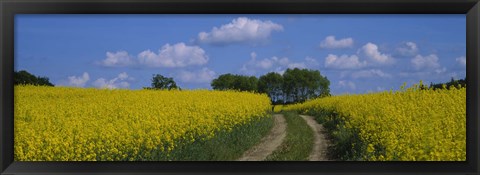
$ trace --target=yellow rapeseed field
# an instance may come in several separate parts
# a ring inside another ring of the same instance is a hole
[[[215,138],[216,134],[228,132],[237,127],[267,116],[267,111],[271,108],[269,98],[265,95],[244,92],[199,90],[169,91],[145,90],[113,90],[88,88],[15,86],[14,107],[14,158],[18,161],[49,161],[104,160],[108,161],[123,160],[154,160],[159,153],[167,157],[169,153],[179,147],[203,140]]]
[[[455,89],[457,88],[434,90],[420,90],[418,84],[410,88],[395,92],[388,91],[377,93],[354,95],[342,95],[318,99],[295,105],[288,106],[283,110],[293,110],[317,116],[319,120],[335,124],[332,136],[337,137],[342,137],[343,132],[356,132],[348,139],[357,141],[344,146],[348,150],[355,150],[350,153],[361,155],[356,159],[367,160],[417,160],[440,161],[466,161],[466,88]]]

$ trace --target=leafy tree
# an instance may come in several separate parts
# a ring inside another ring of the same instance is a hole
[[[294,69],[287,69],[283,75],[273,72],[268,73],[260,77],[259,79],[254,76],[249,76],[229,74],[224,74],[215,79],[211,83],[211,85],[214,90],[232,90],[247,91],[265,93],[269,96],[273,104],[281,104],[302,102],[309,99],[328,96],[330,95],[330,81],[325,77],[320,74],[320,71],[316,70],[300,69],[296,68]]]
[[[293,103],[307,101],[305,100],[321,97],[330,96],[330,88],[329,90],[330,81],[325,77],[320,74],[320,71],[316,70],[300,69],[296,68],[294,69],[287,69],[283,75],[283,82],[284,102],[289,103]]]
[[[24,70],[20,70],[22,71],[14,72],[14,85],[21,85],[19,84],[27,85],[25,84],[40,86],[53,86],[55,85],[50,82],[48,77],[44,77],[36,76]]]
[[[167,90],[176,89],[180,89],[176,84],[176,82],[170,77],[166,77],[159,74],[155,74],[151,80],[152,81],[151,86],[151,88],[144,88],[147,89],[162,89],[160,90],[169,89]]]
[[[273,104],[277,104],[282,99],[283,95],[282,87],[283,83],[283,79],[282,75],[279,74],[274,72],[270,72],[265,75],[261,76],[258,81],[258,92],[263,93],[265,93],[270,97]]]
[[[217,78],[213,80],[212,81],[211,85],[213,89],[218,90],[223,90],[234,89],[235,79],[236,79],[235,75],[228,73],[230,74],[225,74],[221,75]]]
[[[248,91],[257,91],[257,89],[258,79],[254,76],[232,75],[234,74],[224,74],[222,75],[221,75],[217,78],[213,80],[212,81],[211,85],[214,90],[229,90]]]
[[[241,91],[257,91],[257,89],[258,79],[254,76],[248,76],[236,75],[235,78],[233,89]]]

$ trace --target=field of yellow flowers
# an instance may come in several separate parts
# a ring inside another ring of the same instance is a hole
[[[243,92],[198,90],[170,91],[148,90],[114,90],[86,88],[21,86],[16,86],[14,90],[14,157],[16,161],[100,161],[173,160],[214,160],[233,159],[258,141],[269,129],[272,125],[271,118],[267,113],[270,108],[270,99],[265,95]],[[231,151],[235,153],[223,153]]]
[[[434,161],[466,161],[466,88],[448,88],[433,90],[421,90],[419,84],[412,87],[395,92],[389,91],[368,94],[335,96],[308,101],[302,104],[288,106],[283,110],[292,110],[313,115],[330,131],[335,143],[333,152],[339,160],[373,160],[388,161],[392,160],[409,161],[419,160]]]

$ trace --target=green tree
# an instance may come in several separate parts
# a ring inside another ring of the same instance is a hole
[[[176,89],[180,89],[176,84],[176,82],[170,77],[166,77],[159,74],[155,74],[151,80],[152,81],[151,86],[151,88],[144,88],[147,89],[162,89],[160,90],[169,89],[167,90]]]
[[[233,74],[227,73],[229,74],[225,74],[221,75],[217,78],[212,80],[211,85],[214,90],[223,90],[234,89],[235,77]]]
[[[283,96],[282,86],[283,84],[283,79],[282,75],[279,74],[274,72],[270,72],[265,75],[261,76],[258,81],[258,92],[262,93],[266,93],[270,98],[273,104],[275,104],[279,103]]]
[[[258,79],[254,76],[248,76],[236,75],[235,78],[233,89],[241,91],[247,91],[254,92],[258,91],[257,89]]]
[[[330,94],[330,88],[329,90],[330,81],[325,77],[320,74],[320,71],[316,70],[300,69],[296,68],[294,69],[287,69],[283,75],[283,86],[282,86],[284,94],[284,102],[289,103],[303,102],[304,101],[315,98],[329,96]]]
[[[217,78],[213,80],[212,81],[211,85],[214,90],[229,90],[248,91],[252,91],[256,92],[257,90],[258,79],[254,76],[235,75],[231,74],[225,74],[221,75]]]
[[[14,72],[14,85],[21,85],[19,84],[27,85],[25,84],[40,86],[53,86],[55,85],[50,82],[48,77],[44,77],[36,76],[24,70],[20,70],[22,71]]]

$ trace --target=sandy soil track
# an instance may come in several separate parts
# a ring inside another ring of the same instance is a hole
[[[326,132],[324,127],[316,122],[314,118],[311,116],[300,115],[307,123],[312,129],[314,133],[314,147],[309,157],[310,162],[311,161],[325,161],[329,160],[327,154],[329,143],[329,139],[328,141],[325,132]]]
[[[260,143],[245,152],[239,160],[242,161],[261,161],[263,160],[281,145],[286,136],[286,130],[287,124],[285,118],[280,114],[276,114],[272,117],[274,117],[274,123],[272,128],[269,134],[268,135],[261,139]]]

